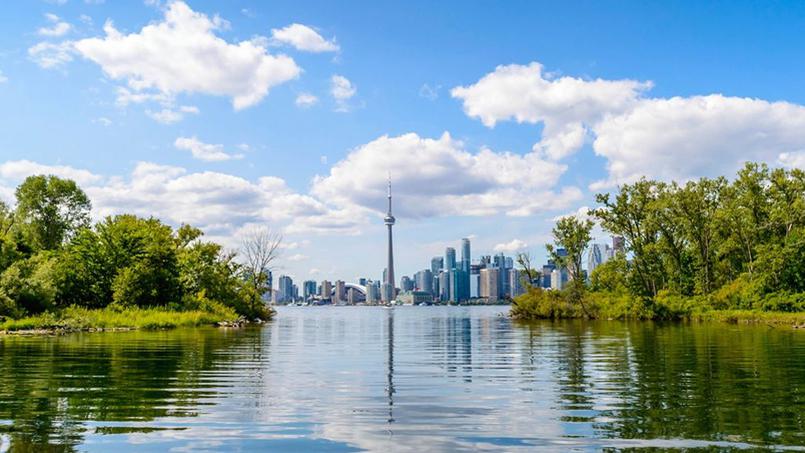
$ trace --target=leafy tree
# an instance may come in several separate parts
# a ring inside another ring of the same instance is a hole
[[[65,240],[69,240],[79,229],[89,226],[89,215],[91,204],[87,196],[74,181],[53,176],[28,176],[15,192],[17,203],[16,213],[20,223],[36,248],[46,250],[53,250],[61,246]]]
[[[17,261],[0,275],[0,293],[14,302],[14,306],[26,314],[35,314],[53,308],[56,295],[56,288],[54,282],[54,277],[55,258],[49,252],[41,252],[27,259]],[[7,301],[4,303],[0,301],[0,305],[10,305]]]
[[[582,263],[583,255],[591,239],[591,231],[594,223],[589,219],[581,220],[574,216],[567,216],[559,219],[552,231],[554,239],[554,244],[546,244],[547,252],[558,265],[567,269],[570,275],[569,294],[571,302],[580,304],[583,311],[587,314],[583,299],[584,285],[584,277],[582,269]],[[565,250],[565,254],[558,253],[560,248]]]

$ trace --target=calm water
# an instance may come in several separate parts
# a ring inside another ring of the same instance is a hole
[[[516,325],[502,315],[507,307],[299,308],[280,309],[278,318],[267,326],[240,330],[194,329],[163,332],[101,333],[42,338],[0,337],[0,451],[246,451],[271,450],[324,451],[382,451],[541,450],[545,451],[692,448],[723,450],[771,446],[777,449],[802,449],[805,445],[805,331],[760,327],[604,322],[546,322]]]

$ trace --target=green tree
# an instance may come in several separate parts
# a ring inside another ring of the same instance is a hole
[[[16,198],[17,202],[16,213],[19,223],[35,248],[41,250],[54,250],[72,237],[81,229],[89,226],[89,215],[91,204],[87,196],[74,181],[60,178],[52,175],[47,176],[39,175],[26,178],[16,191]]]
[[[559,219],[552,231],[554,239],[554,244],[546,244],[547,252],[558,265],[567,269],[570,275],[568,294],[571,302],[580,304],[584,313],[588,315],[583,299],[585,283],[582,268],[583,255],[591,239],[591,231],[594,224],[590,219],[581,220],[574,216],[567,216]],[[564,254],[559,253],[560,248],[565,250]]]

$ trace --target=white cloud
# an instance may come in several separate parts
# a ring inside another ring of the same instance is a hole
[[[524,250],[528,247],[527,243],[519,239],[514,239],[508,242],[496,244],[493,249],[496,252],[509,253],[513,253]]]
[[[145,111],[146,115],[158,122],[166,125],[173,124],[183,119],[183,116],[181,112],[166,108],[161,110],[155,111],[149,110],[151,109]]]
[[[589,125],[597,121],[606,113],[623,111],[634,105],[643,91],[651,87],[651,83],[628,80],[586,80],[570,77],[553,78],[548,74],[543,74],[543,66],[535,62],[526,66],[520,65],[499,66],[491,73],[486,75],[473,85],[453,88],[450,95],[462,100],[465,113],[469,116],[479,118],[487,127],[492,127],[499,121],[514,120],[520,123],[533,123],[542,122],[544,126],[542,141],[534,146],[549,157],[559,159],[578,149],[584,141],[582,125]]]
[[[272,29],[272,43],[275,45],[290,45],[298,50],[317,53],[322,52],[333,52],[339,50],[339,46],[336,44],[335,39],[329,40],[324,39],[317,31],[310,27],[302,24],[295,23],[280,29]]]
[[[200,93],[231,97],[234,108],[238,110],[255,105],[267,95],[270,88],[298,77],[301,71],[292,58],[284,55],[270,55],[260,40],[242,41],[235,44],[229,43],[214,33],[228,24],[217,16],[212,18],[192,10],[182,1],[174,1],[165,10],[163,21],[149,24],[136,33],[122,34],[108,20],[104,27],[106,37],[82,39],[74,43],[75,50],[86,58],[100,65],[106,75],[115,80],[124,80],[130,89],[137,93],[154,91],[170,96],[182,93]]]
[[[92,123],[97,124],[99,124],[105,127],[111,126],[112,122],[109,118],[103,117],[99,117],[92,120]]]
[[[208,171],[192,173],[183,168],[139,161],[128,177],[96,175],[88,171],[67,166],[52,166],[23,160],[0,163],[0,196],[11,201],[14,186],[31,174],[52,174],[76,180],[92,199],[94,219],[121,213],[131,213],[142,216],[154,216],[174,225],[188,223],[201,228],[212,236],[231,239],[247,225],[269,225],[288,234],[356,234],[364,219],[344,210],[332,209],[313,197],[292,191],[282,179],[269,176],[262,177],[254,181],[228,174]]]
[[[594,190],[634,181],[644,175],[657,178],[682,180],[694,177],[721,175],[731,176],[746,161],[760,161],[772,163],[805,148],[805,107],[784,102],[771,102],[755,99],[711,95],[682,98],[658,99],[646,99],[629,111],[608,117],[594,127],[596,138],[593,146],[596,153],[607,158],[608,179],[593,184]]]
[[[0,164],[0,178],[17,182],[21,181],[27,176],[43,174],[48,175],[53,175],[74,180],[80,184],[91,184],[99,181],[103,178],[86,170],[78,169],[69,166],[55,165],[45,165],[27,160],[18,160],[16,161],[8,161]]]
[[[308,259],[309,257],[308,256],[303,254],[298,253],[289,256],[286,258],[288,261],[295,262],[303,261]]]
[[[310,93],[300,93],[296,98],[295,102],[296,106],[302,108],[306,108],[310,107],[314,105],[318,102],[318,98]]]
[[[243,158],[243,154],[230,154],[224,151],[224,146],[220,144],[209,144],[202,142],[195,137],[180,137],[175,140],[174,145],[177,149],[190,151],[194,158],[205,161],[223,161]]]
[[[483,149],[475,154],[465,150],[462,143],[452,139],[447,132],[437,139],[422,138],[413,133],[395,137],[384,136],[357,148],[331,168],[329,175],[315,177],[311,193],[320,199],[338,206],[382,212],[385,208],[387,175],[390,171],[397,200],[395,212],[403,216],[418,217],[457,215],[479,216],[501,214],[523,216],[546,210],[561,209],[582,196],[578,188],[566,188],[557,193],[550,192],[567,166],[542,159],[538,154],[532,152],[524,155]]]
[[[2,70],[0,70],[0,83],[4,83],[8,81],[8,78],[4,75]]]
[[[65,35],[72,29],[72,25],[66,22],[62,21],[59,17],[54,14],[49,13],[45,15],[46,19],[51,23],[51,27],[42,27],[37,30],[37,32],[40,36],[49,37],[60,37]]]
[[[797,168],[805,170],[805,151],[800,151],[796,152],[781,153],[777,161],[782,165],[786,167],[793,168]]]
[[[73,60],[73,53],[72,42],[67,41],[62,43],[57,43],[41,42],[36,44],[28,49],[28,58],[41,67],[47,69],[52,69],[57,68]]]
[[[341,112],[345,112],[349,110],[348,100],[356,94],[357,88],[346,78],[340,75],[333,75],[331,78],[331,88],[330,92],[336,102],[337,106],[336,111]]]
[[[472,85],[451,90],[453,96],[462,100],[466,114],[479,119],[491,128],[499,121],[513,120],[522,123],[543,123],[542,138],[534,147],[533,151],[556,161],[575,152],[586,143],[591,143],[593,151],[606,159],[607,177],[590,185],[594,191],[633,181],[643,176],[655,178],[685,180],[693,177],[732,174],[746,161],[778,162],[793,166],[798,152],[805,150],[805,106],[784,102],[770,102],[759,99],[732,97],[716,94],[689,97],[649,98],[644,95],[653,83],[628,80],[587,80],[571,77],[554,78],[544,73],[539,62],[525,66],[519,65],[500,66]]]

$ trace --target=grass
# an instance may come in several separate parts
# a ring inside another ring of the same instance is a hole
[[[691,315],[687,318],[693,321],[715,321],[732,323],[737,324],[755,324],[784,325],[805,326],[805,312],[775,312],[751,310],[711,310]]]
[[[213,324],[223,321],[235,321],[239,317],[233,310],[226,308],[210,311],[197,310],[177,311],[161,308],[90,309],[75,307],[70,307],[57,312],[48,312],[33,316],[16,319],[10,319],[0,323],[0,331],[12,332],[41,330],[54,331],[78,331],[94,329],[102,330],[115,329],[163,329],[181,327],[193,327]]]

